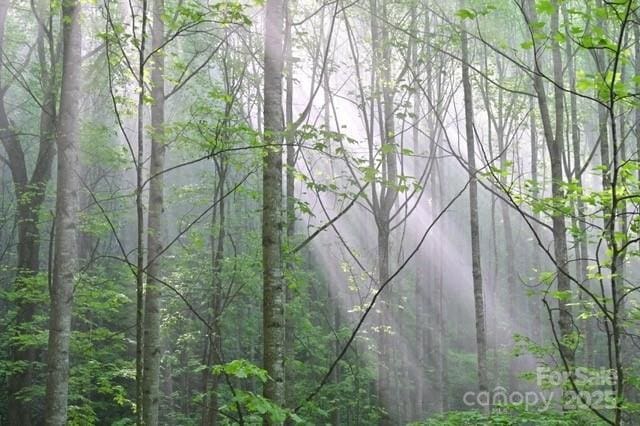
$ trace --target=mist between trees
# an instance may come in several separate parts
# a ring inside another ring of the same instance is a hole
[[[640,0],[406,0],[249,0],[245,1],[171,0],[0,0],[0,425],[406,425],[638,424],[640,369],[638,362],[640,243]]]

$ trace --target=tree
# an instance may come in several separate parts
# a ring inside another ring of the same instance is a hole
[[[477,181],[475,161],[475,139],[473,99],[469,69],[469,63],[468,43],[466,29],[463,28],[461,34],[461,57],[462,79],[464,99],[465,131],[469,180],[469,201],[473,284],[477,354],[478,388],[480,392],[488,391],[485,309],[480,244],[480,235],[478,209]]]
[[[153,0],[153,23],[151,31],[151,46],[154,64],[151,73],[151,95],[153,102],[151,109],[151,147],[149,193],[149,204],[147,228],[148,248],[147,257],[148,261],[146,274],[147,280],[146,285],[144,309],[143,376],[143,413],[145,425],[157,425],[159,420],[160,393],[159,389],[161,354],[162,356],[160,331],[161,319],[161,284],[157,279],[161,273],[161,263],[158,258],[162,255],[164,227],[163,215],[164,209],[164,178],[162,174],[165,160],[164,119],[165,92],[164,87],[164,54],[163,50],[164,36],[164,0]]]
[[[36,40],[43,97],[40,102],[39,143],[35,166],[30,177],[28,173],[29,168],[18,129],[15,129],[7,113],[6,98],[12,82],[6,82],[0,89],[0,138],[8,158],[1,157],[11,171],[17,208],[15,212],[18,231],[16,271],[14,290],[17,294],[17,309],[15,331],[15,338],[28,330],[36,312],[37,305],[29,300],[30,288],[34,287],[37,275],[40,270],[40,241],[39,218],[45,199],[45,192],[51,176],[51,169],[55,154],[56,92],[56,76],[57,54],[47,60],[45,51],[47,44],[53,42],[51,38],[45,36],[45,32],[51,31],[42,24],[38,28]],[[36,359],[36,350],[33,346],[18,344],[12,348],[11,358],[13,362],[26,364],[8,378],[9,401],[8,406],[8,424],[30,425],[34,408],[30,402],[24,399],[22,392],[33,384],[33,363]],[[9,1],[1,1],[0,6],[0,55],[6,56],[5,39],[7,15],[10,6]],[[5,66],[13,66],[7,57]]]
[[[282,251],[282,233],[284,222],[282,211],[282,151],[284,124],[282,105],[282,82],[284,63],[283,49],[284,43],[284,2],[280,0],[267,0],[265,8],[264,57],[264,140],[266,145],[263,162],[262,191],[262,245],[263,291],[263,357],[264,367],[270,378],[264,386],[264,396],[277,404],[284,406],[285,402],[284,365],[285,317],[284,314],[286,294],[283,276]]]
[[[33,424],[43,419],[50,424],[375,424],[632,423],[638,409],[640,366],[632,355],[639,334],[640,192],[638,145],[640,33],[634,26],[639,0],[464,2],[270,2],[265,7],[233,2],[135,0],[128,4],[113,0],[82,12],[81,31],[76,24],[81,5],[64,0],[63,17],[56,2],[0,2],[0,424]],[[61,150],[59,173],[49,172],[57,140]],[[70,44],[72,31],[82,32],[81,49]],[[527,392],[522,405],[501,405],[518,396]]]
[[[51,304],[48,349],[45,417],[46,425],[61,426],[66,424],[69,380],[69,349],[71,334],[71,314],[75,274],[77,270],[77,230],[79,181],[76,168],[78,161],[78,126],[80,91],[80,67],[82,55],[81,6],[76,0],[64,0],[62,4],[63,39],[62,46],[62,81],[59,114],[59,124],[56,141],[57,147],[57,187],[53,276],[50,292]]]
[[[551,195],[556,200],[562,200],[564,196],[562,162],[564,126],[564,93],[561,88],[563,77],[560,48],[558,40],[554,39],[552,43],[552,55],[555,109],[555,130],[553,125],[543,80],[542,58],[539,46],[534,47],[534,69],[533,78],[544,136],[551,164]],[[565,218],[561,210],[556,208],[552,214],[553,241],[555,261],[557,274],[556,276],[558,292],[566,294],[571,290],[570,277],[567,271],[568,262],[566,229]],[[570,367],[574,362],[574,349],[570,343],[572,332],[572,323],[570,307],[565,298],[561,297],[558,300],[559,318],[558,323],[563,340],[561,347],[561,355]],[[538,20],[534,5],[528,0],[525,11],[527,14],[528,24],[532,29]],[[551,31],[558,31],[559,10],[556,3],[551,18]]]

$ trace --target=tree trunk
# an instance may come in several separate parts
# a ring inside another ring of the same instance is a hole
[[[221,276],[224,253],[224,241],[226,234],[225,224],[226,218],[226,204],[224,198],[225,186],[227,174],[227,162],[224,153],[219,159],[215,159],[216,169],[218,180],[213,202],[218,202],[217,208],[212,216],[210,241],[211,253],[212,294],[210,304],[211,314],[210,323],[214,329],[207,331],[208,343],[208,350],[206,363],[208,367],[204,372],[204,391],[206,396],[203,411],[203,426],[213,425],[217,424],[219,406],[218,401],[218,386],[220,381],[219,376],[211,374],[211,367],[222,362],[221,356],[222,350],[222,332],[220,315],[222,314],[223,294]],[[225,117],[229,117],[231,112],[229,103],[227,104]]]
[[[325,133],[330,131],[331,127],[331,90],[330,81],[331,67],[328,66],[324,71],[322,84],[324,97],[323,112],[323,121]],[[334,329],[337,334],[341,326],[341,296],[339,290],[333,289],[331,285],[328,285],[329,307],[329,314],[332,316]],[[331,424],[334,426],[342,425],[341,407],[337,406],[331,412]],[[327,38],[325,34],[325,9],[323,8],[321,14],[322,29],[321,34],[320,46],[325,45]],[[338,385],[341,380],[341,369],[339,363],[334,370],[332,380],[333,384]],[[341,341],[337,338],[334,343],[334,356],[338,356],[341,350]],[[334,161],[330,159],[330,173],[331,179],[335,180],[336,178]],[[330,153],[332,152],[331,147],[331,139],[328,133],[326,134],[325,143]]]
[[[575,179],[581,188],[583,184],[582,179],[582,159],[580,139],[580,132],[578,118],[578,109],[576,91],[576,66],[572,46],[572,42],[569,37],[567,28],[566,54],[569,79],[569,87],[572,93],[569,94],[570,102],[570,112],[569,116],[571,121],[570,131],[573,154],[573,179]],[[590,286],[587,277],[588,256],[587,231],[586,226],[584,202],[579,197],[575,204],[576,213],[572,220],[572,226],[580,230],[578,239],[574,243],[577,261],[576,266],[577,273],[575,278],[587,288]],[[594,325],[591,318],[586,318],[584,322],[585,324],[585,342],[584,346],[585,356],[585,363],[587,367],[593,366],[594,336]],[[562,3],[562,11],[564,20],[568,21],[568,13],[566,4]]]
[[[164,168],[165,155],[164,132],[164,54],[162,50],[155,52],[151,74],[151,94],[153,101],[151,108],[151,149],[147,238],[148,252],[147,279],[144,308],[143,375],[143,416],[144,424],[150,426],[158,425],[159,421],[161,345],[160,331],[161,285],[156,279],[161,275],[161,263],[158,258],[163,250],[163,240],[164,224],[163,220],[164,202],[163,194],[164,180],[163,175],[159,174]],[[153,0],[152,51],[160,48],[164,41],[164,24],[162,18],[164,11],[164,0]]]
[[[424,258],[427,254],[425,249],[420,249],[417,254],[418,261],[414,262],[415,268],[414,308],[415,312],[415,340],[417,371],[417,377],[414,378],[415,384],[415,394],[413,407],[414,417],[421,419],[425,414],[424,406],[425,390],[424,386],[426,369],[425,356],[424,334],[425,320],[423,299],[424,299],[424,279],[425,274],[424,265]],[[416,154],[421,152],[420,144],[421,87],[416,81],[415,84],[413,98],[413,113],[412,134],[413,150]],[[411,46],[412,66],[418,68],[418,51],[416,39],[411,38]],[[413,162],[413,173],[417,177],[420,164],[420,160],[416,157]],[[415,29],[417,20],[417,10],[412,11],[412,28]],[[432,85],[429,76],[427,78],[427,84]],[[424,25],[428,28],[428,23]]]
[[[74,276],[77,270],[77,254],[76,227],[78,216],[77,195],[79,186],[76,169],[78,162],[78,125],[80,90],[80,72],[82,41],[80,18],[81,5],[77,0],[66,0],[62,2],[63,30],[63,61],[59,127],[57,137],[57,181],[55,250],[51,294],[51,306],[48,347],[47,374],[45,406],[45,421],[47,425],[65,426],[67,419],[67,410],[69,375],[69,348],[71,333],[71,315],[74,281]]]
[[[285,406],[284,348],[285,334],[284,306],[286,294],[283,276],[282,253],[282,230],[283,226],[282,207],[282,155],[283,125],[282,94],[284,23],[284,0],[267,0],[265,9],[264,62],[264,143],[275,146],[267,147],[263,162],[263,201],[262,224],[263,274],[263,365],[271,379],[264,385],[264,396],[280,406]],[[265,417],[265,423],[270,424],[270,420]]]
[[[381,297],[379,303],[379,308],[380,313],[378,327],[378,363],[377,367],[378,387],[377,392],[379,400],[379,404],[387,410],[389,409],[391,395],[389,369],[390,369],[389,345],[390,347],[388,327],[390,327],[389,322],[389,306],[387,301],[388,297]],[[389,224],[387,220],[381,220],[378,224],[378,250],[377,254],[378,260],[378,282],[380,286],[389,279]],[[388,425],[391,421],[390,414],[388,411],[382,414],[380,425]]]
[[[136,297],[136,387],[135,396],[136,418],[136,426],[144,425],[144,373],[143,369],[144,355],[144,277],[145,273],[144,220],[143,181],[144,169],[144,116],[146,89],[145,78],[145,66],[146,62],[145,51],[147,36],[147,28],[148,18],[147,14],[148,0],[142,0],[141,21],[141,28],[138,43],[138,73],[137,78],[138,88],[136,127],[137,149],[135,162],[136,170],[136,191],[135,195],[136,215],[136,270],[135,275]]]
[[[448,361],[447,338],[446,303],[446,299],[443,273],[444,265],[444,257],[441,250],[437,260],[440,270],[440,275],[437,282],[438,312],[439,322],[438,326],[439,330],[440,362],[439,361],[440,372],[438,381],[440,385],[439,397],[440,401],[441,412],[445,412],[449,410],[448,401]],[[444,197],[444,189],[446,178],[444,171],[438,166],[439,194],[439,198],[443,203]],[[446,220],[442,226],[442,231],[443,235],[448,235],[448,228]]]
[[[380,67],[380,72],[375,81],[382,94],[382,99],[377,95],[377,103],[380,120],[381,139],[382,175],[385,182],[380,185],[377,208],[374,205],[374,214],[377,227],[378,251],[378,286],[384,285],[389,279],[390,219],[391,209],[397,197],[397,156],[396,151],[393,90],[391,86],[391,50],[388,31],[385,25],[380,25],[377,14],[378,8],[378,0],[371,0],[372,38],[372,48],[374,52],[374,67]],[[390,323],[391,315],[388,301],[392,300],[392,295],[388,294],[379,298],[380,318],[378,336],[378,392],[379,402],[387,411],[381,416],[380,425],[389,425],[394,414],[390,409],[395,406],[390,399],[392,394],[389,370],[390,352],[391,342]],[[379,5],[382,16],[386,16],[387,10],[386,0],[381,0]],[[372,108],[371,115],[375,114]]]
[[[294,85],[292,47],[292,12],[287,1],[285,14],[286,23],[285,27],[286,67],[285,133],[286,151],[286,238],[288,247],[292,247],[294,243],[293,239],[295,234],[295,163],[296,151],[294,147],[295,139],[295,132],[293,120],[293,95]],[[289,361],[292,366],[295,354],[293,317],[285,311],[285,367]],[[295,405],[294,381],[291,368],[285,368],[285,389],[286,405],[290,408]],[[285,282],[285,290],[286,306],[291,306],[294,296],[288,282]],[[285,266],[291,273],[296,264],[290,258]],[[287,420],[287,424],[292,424],[291,420]]]
[[[543,127],[544,135],[550,157],[552,185],[551,191],[553,199],[560,200],[565,196],[562,187],[563,178],[562,163],[563,129],[564,112],[562,90],[556,86],[555,93],[555,137],[552,124],[540,66],[542,60],[540,51],[536,51],[534,63],[535,73],[533,78]],[[570,292],[570,282],[566,271],[567,261],[567,247],[565,219],[563,213],[555,209],[552,213],[552,226],[555,262],[557,274],[557,288],[559,292]],[[571,315],[566,301],[558,300],[559,314],[559,325],[561,337],[567,337],[571,332]],[[562,67],[558,41],[553,40],[553,73],[554,79],[559,85],[562,81]],[[569,366],[573,365],[574,354],[573,349],[565,344],[560,344],[560,350],[563,358]],[[531,2],[527,2],[527,11],[530,23],[537,22],[535,7]],[[556,4],[555,12],[552,16],[551,26],[557,33],[558,23],[558,9]]]
[[[469,73],[469,62],[467,35],[464,29],[461,36],[462,42],[462,78],[464,97],[465,121],[465,129],[469,174],[470,228],[471,236],[472,266],[475,314],[476,330],[478,387],[481,392],[488,390],[487,369],[486,338],[485,312],[481,266],[477,184],[475,161],[475,139],[474,132],[472,91]]]
[[[531,180],[533,184],[532,193],[533,198],[537,199],[539,191],[538,172],[538,143],[536,118],[533,113],[534,107],[534,98],[529,98],[529,107],[531,111],[529,123],[531,159]],[[538,298],[531,296],[529,302],[529,309],[532,320],[531,325],[532,337],[535,342],[539,344],[542,342],[542,327],[541,310]],[[539,254],[539,248],[535,239],[533,239],[531,250],[532,254],[531,259],[532,268],[534,272],[538,272],[541,264]],[[538,219],[539,214],[535,210],[533,214],[536,219]]]

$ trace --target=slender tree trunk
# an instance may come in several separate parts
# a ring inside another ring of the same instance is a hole
[[[533,79],[543,127],[544,135],[550,157],[552,185],[551,191],[553,199],[560,200],[565,196],[562,187],[563,178],[562,163],[563,130],[564,112],[562,90],[556,86],[555,93],[555,137],[551,119],[548,103],[540,68],[542,61],[541,52],[536,50],[534,62],[535,72]],[[552,216],[552,225],[554,253],[557,275],[557,288],[559,292],[570,292],[570,283],[566,269],[568,259],[567,250],[566,227],[563,213],[554,209]],[[560,334],[562,338],[571,335],[571,315],[566,301],[558,300]],[[560,85],[562,81],[562,67],[558,42],[554,39],[552,52],[554,80]],[[573,348],[561,343],[561,354],[569,366],[573,366],[574,356]],[[534,5],[529,1],[527,5],[527,12],[530,23],[538,22]],[[558,9],[556,4],[556,9],[552,17],[551,27],[557,32],[558,24]]]
[[[432,266],[433,275],[432,285],[429,292],[429,309],[432,320],[429,325],[431,338],[431,349],[432,355],[430,359],[433,372],[432,377],[433,387],[433,394],[439,396],[433,399],[433,412],[439,413],[443,411],[443,401],[442,394],[444,391],[444,387],[442,371],[443,367],[442,360],[443,342],[442,327],[443,323],[442,310],[442,294],[444,273],[443,256],[443,250],[439,247],[436,239],[431,240],[432,254],[430,257],[430,263]],[[439,167],[435,165],[433,166],[439,169],[437,174],[432,171],[430,178],[431,182],[432,206],[431,218],[435,218],[443,208],[443,195],[440,191],[441,183]],[[435,152],[438,148],[434,142],[433,147],[434,158],[436,157]]]
[[[222,314],[223,292],[221,276],[224,253],[224,241],[226,234],[226,204],[224,198],[225,185],[228,168],[226,157],[223,155],[216,159],[216,169],[218,177],[218,183],[213,202],[218,201],[217,212],[212,216],[210,244],[211,248],[211,272],[212,276],[211,317],[210,322],[214,329],[207,332],[208,338],[208,348],[207,365],[209,369],[204,373],[206,400],[202,425],[205,426],[217,424],[219,406],[218,401],[218,394],[219,376],[210,374],[210,368],[222,362],[221,356],[222,348],[222,332],[220,315]],[[227,105],[226,117],[230,115],[230,105]],[[210,380],[211,384],[208,386]]]
[[[331,131],[331,107],[332,103],[331,96],[331,68],[328,66],[324,71],[322,79],[324,101],[323,110],[323,122],[325,132]],[[336,332],[340,331],[341,323],[341,306],[340,302],[341,296],[339,290],[332,288],[330,284],[328,287],[330,304],[331,309],[329,311],[333,319],[333,327]],[[331,425],[338,426],[342,424],[341,407],[337,406],[331,412]],[[322,28],[320,46],[325,46],[327,39],[325,32],[325,9],[323,8],[321,15]],[[341,370],[340,365],[337,365],[333,373],[332,382],[337,386],[341,380]],[[338,356],[342,348],[340,340],[336,339],[334,345],[334,355]],[[334,161],[330,159],[330,168],[331,178],[335,180],[336,178]],[[326,134],[325,143],[331,154],[331,139],[328,133]],[[293,164],[295,167],[295,160]]]
[[[161,348],[160,326],[161,320],[160,310],[161,306],[161,285],[156,279],[161,275],[161,263],[159,259],[163,246],[164,223],[163,219],[164,203],[164,178],[160,173],[164,168],[165,155],[164,132],[164,53],[159,49],[154,56],[151,74],[151,94],[153,101],[151,108],[151,148],[147,240],[148,250],[147,259],[148,263],[144,310],[143,375],[143,414],[144,424],[150,426],[158,425],[159,421]],[[164,24],[162,19],[164,11],[164,0],[153,0],[152,51],[160,48],[164,41]]]
[[[517,328],[517,322],[519,315],[519,289],[514,262],[518,257],[514,240],[509,207],[506,202],[501,202],[501,213],[503,221],[504,234],[505,238],[505,247],[507,255],[505,261],[507,269],[506,278],[506,289],[508,295],[505,301],[508,308],[508,321],[509,325],[508,330],[508,346],[513,349],[513,335],[521,331]],[[509,358],[509,389],[516,391],[517,384],[518,359],[511,355]],[[503,171],[506,166],[506,161],[501,155],[501,168]],[[504,147],[498,147],[501,151]]]
[[[417,357],[418,377],[415,378],[416,384],[416,392],[414,400],[414,411],[418,419],[423,418],[425,411],[424,403],[425,399],[425,391],[424,387],[426,366],[425,357],[425,326],[424,303],[425,283],[424,278],[426,274],[424,267],[425,263],[424,258],[427,254],[427,250],[421,248],[417,254],[419,260],[415,263],[415,291],[414,296],[415,308],[415,345],[417,353]],[[413,107],[414,120],[412,129],[413,149],[416,154],[421,152],[420,147],[419,127],[421,98],[420,93],[420,87],[416,87],[414,96]],[[413,45],[413,65],[417,66],[417,46]],[[414,162],[414,174],[418,174],[419,166],[418,157]]]
[[[283,53],[284,31],[284,0],[267,0],[265,9],[264,62],[264,143],[275,145],[267,148],[263,162],[263,202],[262,225],[263,273],[263,358],[264,366],[271,379],[264,385],[264,396],[280,406],[285,406],[284,348],[285,336],[285,323],[284,308],[286,293],[283,276],[282,253],[282,232],[283,226],[282,203],[282,143],[283,139],[282,82],[284,62]],[[265,418],[265,423],[270,423],[269,419]]]
[[[397,179],[397,156],[396,151],[393,91],[391,84],[391,50],[388,32],[385,25],[379,25],[378,8],[382,16],[386,16],[387,10],[386,0],[372,0],[372,46],[375,51],[374,56],[374,67],[381,67],[376,85],[381,88],[382,99],[378,98],[378,109],[380,118],[381,136],[382,173],[386,182],[380,186],[379,202],[374,212],[377,228],[377,235],[378,285],[382,285],[389,280],[390,220],[390,213],[397,196],[395,187]],[[388,294],[379,300],[380,320],[378,337],[378,395],[380,404],[385,408],[385,413],[381,416],[380,425],[390,425],[394,414],[391,410],[394,406],[390,400],[392,394],[390,376],[390,351],[392,344],[390,337],[390,322],[391,316],[389,302],[393,298]]]
[[[174,399],[173,374],[173,370],[171,364],[167,363],[165,367],[162,371],[163,378],[162,383],[162,389],[164,396],[166,407],[165,409],[169,412],[173,412],[175,403]],[[168,343],[166,347],[171,347]]]
[[[531,180],[533,184],[532,191],[532,195],[534,199],[538,198],[539,189],[538,174],[538,133],[537,129],[536,116],[534,112],[534,98],[529,99],[530,118],[529,122],[530,140],[531,162]],[[532,321],[531,323],[532,337],[537,344],[541,343],[542,339],[542,326],[541,311],[538,298],[531,296],[529,302],[529,308]],[[539,248],[534,238],[531,249],[532,254],[531,259],[532,268],[535,272],[539,272],[540,264]],[[539,215],[535,210],[532,215],[537,219]]]
[[[443,256],[442,251],[438,259],[441,272],[438,282],[438,316],[440,320],[439,325],[440,353],[440,376],[439,378],[440,388],[439,396],[442,413],[449,410],[448,401],[448,391],[449,387],[448,370],[447,330],[446,312],[445,305],[447,307],[444,282],[442,271],[444,267]],[[439,199],[444,201],[444,182],[446,179],[445,172],[438,166],[439,194]],[[443,224],[443,235],[448,235],[448,228],[446,220]]]
[[[490,277],[486,291],[486,296],[488,301],[486,305],[492,309],[487,308],[488,324],[490,324],[492,337],[488,342],[488,346],[491,345],[491,351],[493,358],[491,368],[493,372],[493,383],[497,383],[499,379],[499,356],[498,347],[501,343],[499,337],[504,333],[500,333],[500,325],[503,321],[499,318],[500,314],[498,299],[498,291],[499,287],[497,284],[500,268],[500,259],[498,253],[497,228],[497,197],[492,192],[491,197],[490,218],[491,228],[490,226],[492,258]],[[484,81],[484,89],[482,92],[484,100],[488,125],[487,130],[487,135],[489,154],[489,158],[495,158],[493,140],[493,112],[489,98],[491,83],[488,81]],[[489,52],[487,46],[484,46],[484,66],[485,72],[489,72],[489,62],[488,64]]]
[[[391,396],[390,379],[389,373],[390,363],[389,355],[390,353],[388,331],[389,323],[389,314],[388,297],[380,298],[379,306],[380,314],[380,318],[378,334],[378,362],[377,371],[378,375],[377,392],[379,400],[379,404],[388,410]],[[388,280],[389,276],[389,223],[385,220],[378,219],[377,257],[378,263],[378,281],[380,285]],[[382,414],[380,424],[385,425],[391,424],[390,414],[387,410],[386,414]]]
[[[580,139],[580,132],[578,118],[578,109],[576,91],[576,68],[574,54],[567,28],[566,54],[569,79],[569,87],[572,93],[569,94],[570,104],[570,118],[571,124],[570,129],[571,141],[573,153],[573,177],[581,188],[583,184],[582,179],[582,157]],[[577,261],[576,266],[577,272],[576,277],[584,286],[589,287],[589,282],[587,278],[587,269],[588,263],[587,259],[589,255],[588,250],[584,203],[580,197],[576,202],[576,214],[572,219],[572,226],[580,230],[579,237],[574,243]],[[585,343],[584,347],[585,355],[585,362],[588,367],[593,366],[594,336],[594,325],[592,319],[588,318],[584,321],[585,325]],[[568,13],[566,4],[562,3],[562,11],[564,20],[568,23]]]
[[[77,0],[64,0],[62,4],[63,40],[63,60],[60,111],[60,121],[57,138],[57,181],[55,250],[51,294],[51,306],[48,348],[46,393],[45,402],[45,421],[47,425],[61,426],[66,424],[69,380],[69,348],[71,333],[71,315],[74,281],[74,276],[77,270],[77,236],[76,227],[78,215],[78,196],[79,182],[76,172],[78,161],[78,127],[80,88],[80,72],[82,41],[80,18],[81,5]]]
[[[416,264],[415,292],[414,297],[416,317],[415,320],[415,345],[417,353],[416,358],[419,376],[415,378],[416,384],[415,404],[414,411],[419,418],[425,415],[425,405],[426,395],[424,383],[425,383],[425,373],[427,369],[426,354],[428,349],[426,343],[426,322],[424,312],[426,306],[425,301],[426,284],[424,278],[426,275],[426,271],[424,267],[424,257],[426,254],[426,250],[422,250],[418,252],[419,260]]]
[[[289,0],[287,2],[285,17],[286,21],[285,26],[286,70],[285,129],[286,153],[286,231],[287,245],[292,247],[295,233],[295,163],[296,151],[294,146],[295,140],[295,132],[293,120],[293,92],[294,88],[292,42],[292,13]],[[292,364],[295,357],[294,328],[293,317],[285,310],[285,388],[287,406],[292,407],[295,403],[293,372],[291,368],[286,366],[288,361]],[[293,302],[294,294],[288,283],[285,282],[286,306],[290,306]],[[285,266],[291,271],[295,267],[294,263],[291,258]],[[287,424],[292,424],[291,420],[287,420]]]
[[[474,133],[472,88],[469,73],[469,60],[467,34],[463,29],[462,36],[462,78],[464,97],[465,121],[465,134],[467,141],[467,152],[470,182],[469,186],[470,214],[470,223],[472,258],[472,266],[476,330],[478,387],[480,391],[488,391],[487,369],[486,336],[485,311],[481,265],[480,246],[480,237],[478,207],[477,180],[475,162],[475,138]]]
[[[136,295],[136,390],[135,395],[136,417],[136,425],[140,426],[144,424],[144,372],[143,368],[144,362],[144,277],[145,273],[144,220],[143,182],[144,168],[144,114],[146,91],[145,79],[146,63],[145,50],[147,38],[148,8],[148,0],[142,0],[141,23],[140,37],[138,41],[138,87],[136,135],[137,139],[136,166],[136,195],[135,199],[136,211],[136,271],[135,275]]]
[[[507,331],[508,338],[507,343],[509,348],[513,348],[513,334],[519,332],[516,323],[518,315],[518,298],[519,288],[517,284],[517,279],[514,260],[518,257],[514,240],[509,207],[506,202],[501,202],[500,205],[503,224],[505,247],[507,255],[505,259],[506,269],[506,281],[505,289],[507,293],[505,302],[507,307],[508,322]],[[505,170],[508,166],[507,156],[505,144],[505,127],[506,129],[503,92],[499,90],[498,97],[496,131],[496,136],[498,144],[498,150],[501,170]],[[513,356],[509,356],[509,390],[516,391],[517,381],[518,360]],[[504,175],[500,175],[501,184],[505,187],[509,187]],[[504,78],[501,64],[498,64],[498,73],[500,79]],[[500,61],[497,57],[496,62]]]
[[[550,156],[552,171],[552,196],[557,199],[561,199],[565,195],[561,185],[563,180],[562,169],[562,157],[564,149],[564,92],[556,85],[554,91],[555,113],[555,137],[553,146],[550,150]],[[558,272],[557,284],[559,292],[570,292],[570,281],[566,271],[568,263],[567,243],[565,219],[562,212],[554,212],[553,221],[554,247],[556,260],[563,270]],[[572,321],[570,304],[563,300],[559,300],[559,328],[563,338],[568,338],[572,332]],[[563,85],[563,69],[559,41],[553,40],[552,47],[553,79],[558,84]],[[554,12],[551,17],[551,31],[556,34],[559,30],[559,3],[555,0],[554,5]],[[568,365],[573,366],[574,362],[574,348],[567,345],[560,345]]]

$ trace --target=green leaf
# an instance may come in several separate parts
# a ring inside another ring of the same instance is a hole
[[[536,9],[538,13],[552,15],[555,9],[551,1],[552,0],[541,0],[536,2]]]
[[[405,155],[410,156],[414,154],[413,150],[412,150],[408,148],[403,148],[401,151],[402,155]]]
[[[245,359],[236,359],[225,364],[217,365],[212,368],[212,372],[215,374],[225,374],[242,379],[254,377],[257,378],[264,383],[269,379],[266,370],[258,367]]]
[[[474,11],[473,11],[469,9],[463,8],[456,11],[455,15],[458,17],[463,20],[468,19],[475,19],[477,15]]]
[[[534,45],[533,41],[529,40],[521,43],[520,46],[521,48],[526,50],[531,49]]]
[[[381,148],[381,152],[386,155],[386,154],[390,154],[394,152],[395,152],[395,145],[391,144],[382,144]]]
[[[545,271],[544,271],[539,274],[539,281],[544,284],[549,285],[552,283],[556,276],[555,272]]]
[[[556,32],[553,37],[556,42],[560,44],[561,44],[565,43],[566,39],[565,35],[564,34],[560,32]]]
[[[571,299],[572,295],[571,291],[565,290],[567,291],[555,291],[551,293],[551,296],[556,299],[562,301],[567,301]]]

